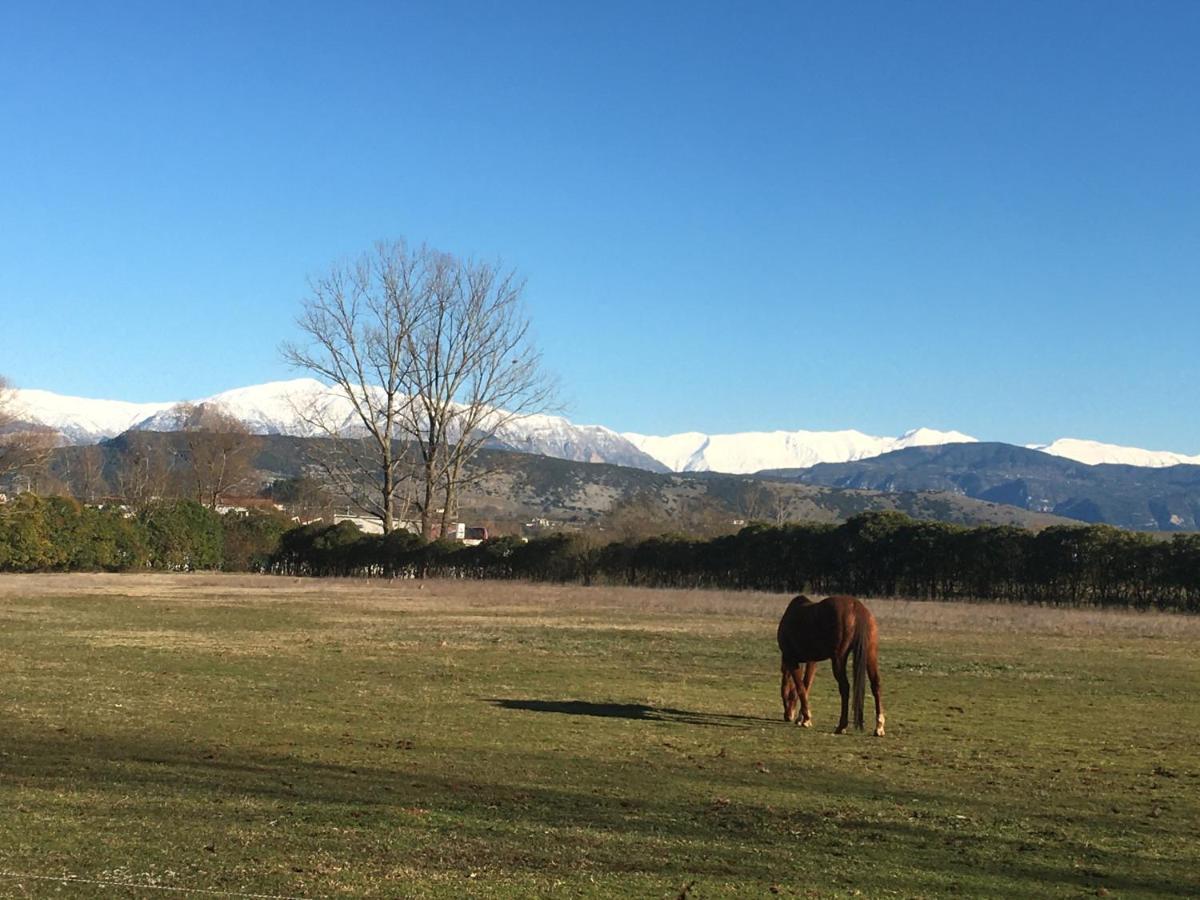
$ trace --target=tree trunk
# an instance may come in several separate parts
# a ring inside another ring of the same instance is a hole
[[[383,458],[382,511],[382,524],[384,535],[390,534],[394,527],[393,517],[394,507],[394,493],[395,489],[393,468],[391,462],[390,453],[385,453]]]
[[[456,489],[458,478],[458,472],[455,470],[449,474],[445,487],[443,512],[441,519],[442,536],[447,535],[449,527],[453,514],[456,498]]]
[[[432,460],[427,460],[425,467],[423,489],[423,497],[421,513],[422,536],[427,541],[432,540],[434,501],[436,494],[436,473]]]

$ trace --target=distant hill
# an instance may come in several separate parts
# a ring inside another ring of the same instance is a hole
[[[808,468],[766,470],[759,475],[811,485],[890,492],[939,491],[1091,523],[1105,523],[1131,529],[1151,531],[1188,531],[1200,529],[1200,465],[1179,465],[1157,468],[1108,464],[1090,465],[1035,450],[999,443],[965,443],[931,447],[913,447],[858,461],[820,464]]]
[[[796,483],[766,484],[753,476],[700,473],[655,474],[624,467],[598,464],[588,465],[529,455],[496,453],[483,461],[492,471],[464,495],[464,501],[481,510],[540,510],[539,515],[567,521],[594,521],[623,504],[646,500],[682,526],[687,517],[705,513],[733,520],[840,522],[858,513],[871,510],[898,510],[916,518],[968,525],[1005,524],[1036,528],[1067,522],[1063,518],[954,494],[924,491],[896,492],[844,489]],[[765,498],[759,493],[764,487],[771,496]]]
[[[542,518],[569,525],[592,525],[621,510],[630,517],[645,516],[666,530],[705,532],[731,529],[736,522],[753,520],[839,522],[867,510],[899,510],[913,517],[967,525],[1008,524],[1036,528],[1067,521],[1055,516],[965,496],[960,492],[902,492],[837,488],[792,481],[766,481],[752,476],[709,473],[662,474],[631,467],[579,462],[520,452],[484,450],[476,460],[476,481],[464,491],[461,501],[466,518],[510,521]],[[317,439],[267,434],[255,461],[261,484],[310,472]],[[134,432],[99,444],[104,472],[112,481],[120,456],[133,440],[159,446],[167,459],[182,450],[183,440],[178,433]],[[85,447],[65,447],[56,451],[52,465],[56,476],[69,483],[73,472],[79,472]]]

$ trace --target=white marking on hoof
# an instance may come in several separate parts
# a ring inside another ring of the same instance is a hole
[[[885,716],[880,715],[877,720],[875,731],[875,736],[885,736]]]
[[[811,717],[799,721],[799,725],[802,727],[812,727],[813,721]]]

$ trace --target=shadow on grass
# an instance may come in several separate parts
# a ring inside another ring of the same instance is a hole
[[[678,878],[755,879],[765,874],[785,880],[794,866],[797,836],[824,865],[812,874],[823,885],[847,855],[893,864],[900,858],[915,870],[907,889],[924,894],[946,890],[946,879],[959,879],[967,893],[990,871],[1013,896],[1096,889],[1173,897],[1196,897],[1196,886],[1158,873],[1150,855],[1134,857],[1063,835],[1031,845],[1030,835],[998,836],[981,826],[964,833],[961,818],[946,814],[917,818],[898,811],[884,798],[890,787],[865,773],[813,767],[800,794],[782,784],[770,798],[756,798],[737,789],[761,780],[748,761],[741,771],[733,760],[699,771],[660,768],[629,785],[630,768],[612,761],[589,760],[578,783],[529,776],[549,763],[532,748],[495,755],[491,765],[458,774],[406,742],[393,748],[355,740],[344,749],[355,762],[317,759],[302,753],[184,743],[146,734],[21,732],[17,723],[0,720],[0,786],[24,791],[25,814],[63,818],[65,828],[85,809],[94,810],[98,828],[122,827],[112,813],[136,798],[165,816],[157,825],[167,845],[177,841],[176,829],[200,825],[206,835],[235,825],[253,835],[263,854],[284,852],[294,844],[311,849],[331,834],[349,834],[363,845],[356,865],[364,869],[392,864],[367,837],[412,828],[428,835],[406,858],[406,864],[427,872],[467,870],[484,862],[514,872],[544,873],[574,867]],[[726,717],[639,704],[603,704],[574,701],[491,700],[501,708],[655,721],[731,724],[721,719],[765,721],[751,717]],[[931,792],[909,795],[907,809],[962,808],[981,819],[991,814],[985,802]],[[868,868],[855,876],[854,885],[874,895],[896,886]],[[290,831],[273,840],[274,821],[285,818]],[[531,843],[529,836],[547,834],[557,829],[557,840]],[[702,853],[676,853],[683,846],[701,847]],[[133,805],[126,813],[141,818],[144,808]],[[255,875],[272,878],[265,862]],[[81,791],[75,804],[63,800]]]
[[[631,703],[602,703],[574,700],[549,700],[506,698],[488,698],[484,702],[503,709],[605,718],[615,718],[706,726],[747,728],[755,724],[771,723],[786,724],[783,720],[752,716],[710,713]]]

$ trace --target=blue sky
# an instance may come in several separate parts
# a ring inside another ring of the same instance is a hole
[[[851,427],[884,435],[923,425],[1020,443],[1071,436],[1200,453],[1200,86],[1200,3],[1115,3],[387,3],[7,3],[0,6],[0,371],[21,386],[128,400],[177,400],[291,375],[275,349],[293,330],[307,277],[383,238],[403,237],[471,257],[500,258],[528,276],[527,303],[549,366],[560,376],[570,418],[649,433]]]

